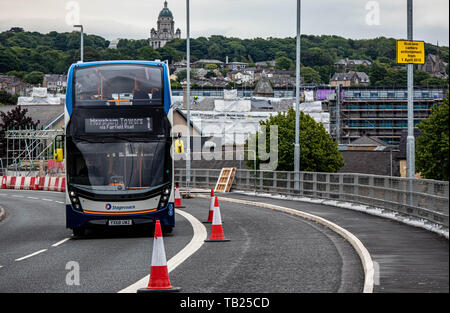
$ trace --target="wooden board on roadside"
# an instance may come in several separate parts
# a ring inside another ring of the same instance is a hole
[[[234,167],[232,168],[222,168],[222,169],[215,187],[215,192],[229,192],[231,188],[234,178],[236,172],[236,168]]]

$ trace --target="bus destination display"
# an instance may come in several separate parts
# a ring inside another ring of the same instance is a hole
[[[152,121],[151,117],[145,117],[141,118],[91,118],[85,119],[85,132],[88,133],[121,132],[148,132],[152,131]]]

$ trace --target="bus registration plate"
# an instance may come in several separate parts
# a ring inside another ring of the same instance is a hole
[[[132,225],[132,220],[109,220],[108,223],[109,226],[119,226],[128,225]]]

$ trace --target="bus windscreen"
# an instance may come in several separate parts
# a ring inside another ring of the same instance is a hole
[[[83,107],[96,106],[122,106],[145,105],[162,105],[162,69],[158,67],[152,66],[129,64],[111,64],[107,66],[91,66],[78,68],[75,72],[75,81],[74,85],[75,93],[75,106]]]

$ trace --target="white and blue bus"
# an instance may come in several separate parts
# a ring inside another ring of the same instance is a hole
[[[98,226],[128,226],[152,223],[158,219],[166,232],[171,232],[175,224],[173,159],[171,155],[172,143],[172,122],[171,95],[168,67],[164,62],[137,61],[101,61],[73,64],[69,70],[66,96],[65,115],[65,140],[66,190],[66,227],[72,229],[75,236],[84,236],[86,228]]]

